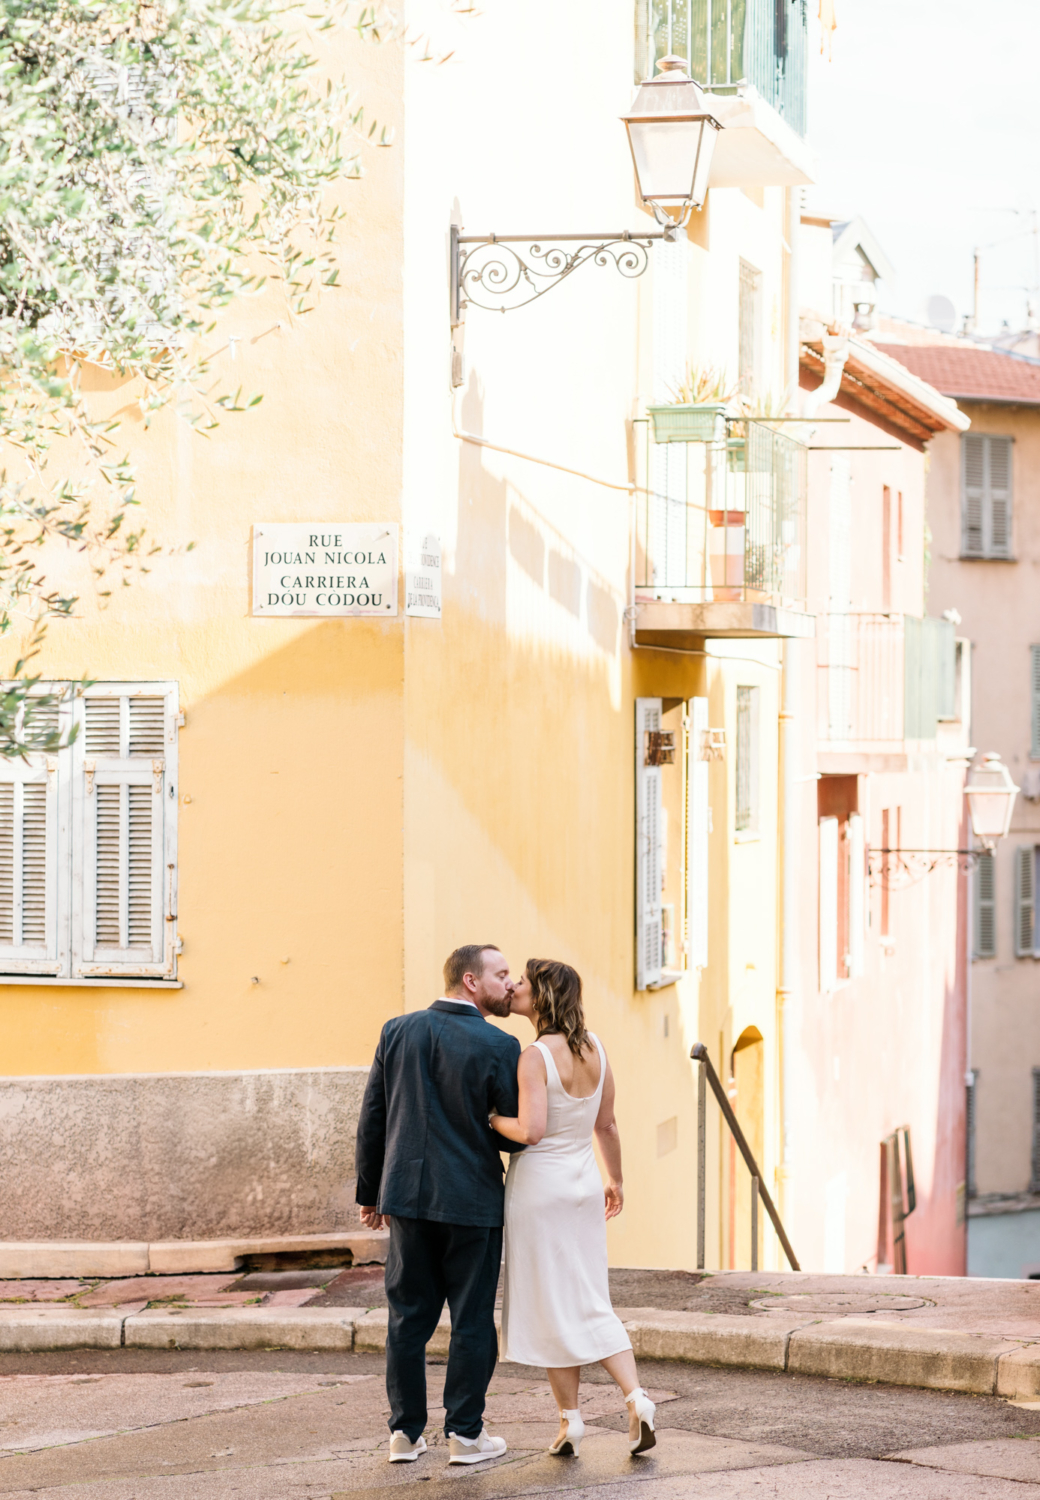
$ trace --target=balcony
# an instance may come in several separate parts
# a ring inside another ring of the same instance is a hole
[[[635,545],[636,640],[639,644],[692,648],[709,638],[769,638],[813,635],[814,618],[804,612],[805,582],[806,448],[763,421],[727,419],[719,415],[712,440],[661,439],[665,427],[648,418],[635,425],[645,427],[644,489],[638,494]]]
[[[806,96],[808,49],[806,0],[640,0],[641,54],[637,59],[637,80],[655,73],[657,59],[670,53],[687,59],[690,75],[711,91],[749,83],[799,137],[804,137],[806,126]]]
[[[850,756],[860,761],[858,769],[882,770],[903,768],[907,741],[935,740],[941,723],[955,719],[956,644],[954,626],[946,620],[874,613],[833,613],[817,618],[817,732],[820,769],[825,772],[850,770]]]
[[[808,38],[805,0],[639,0],[636,79],[653,75],[658,59],[670,53],[686,58],[690,74],[708,90],[711,110],[724,126],[716,143],[709,183],[713,187],[798,185],[813,181],[813,157],[805,145]]]

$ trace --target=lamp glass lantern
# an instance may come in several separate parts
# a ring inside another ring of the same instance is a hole
[[[658,60],[661,76],[645,80],[638,88],[629,114],[624,117],[642,202],[649,205],[660,222],[676,222],[666,211],[679,208],[680,222],[684,222],[692,209],[702,207],[707,193],[711,162],[720,125],[706,107],[703,89],[685,73],[685,59],[671,55]]]
[[[997,753],[985,754],[982,765],[971,770],[965,790],[973,832],[978,839],[988,843],[1008,835],[1015,800],[1019,789],[1012,781],[1009,770]]]

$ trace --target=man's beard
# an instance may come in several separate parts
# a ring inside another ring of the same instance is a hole
[[[497,1017],[502,1018],[508,1017],[511,1012],[511,1000],[509,996],[499,999],[485,999],[483,1002],[484,1006],[489,1012]]]

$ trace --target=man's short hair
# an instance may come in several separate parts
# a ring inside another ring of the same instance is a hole
[[[470,973],[479,978],[484,969],[484,953],[488,951],[500,951],[495,944],[484,943],[463,945],[453,951],[445,961],[443,969],[444,981],[446,992],[461,987],[464,974]]]

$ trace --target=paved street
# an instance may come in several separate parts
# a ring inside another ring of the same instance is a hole
[[[641,1461],[628,1457],[619,1397],[592,1371],[582,1399],[590,1432],[577,1460],[551,1460],[543,1452],[555,1429],[553,1404],[542,1372],[500,1365],[491,1389],[487,1422],[511,1444],[507,1459],[467,1471],[448,1470],[437,1430],[444,1361],[430,1360],[432,1450],[414,1466],[387,1465],[383,1364],[379,1356],[259,1352],[161,1352],[126,1350],[0,1356],[0,1494],[19,1500],[42,1496],[74,1500],[316,1500],[368,1500],[392,1487],[430,1482],[479,1500],[564,1489],[601,1500],[669,1500],[673,1497],[906,1497],[910,1500],[1040,1499],[1040,1409],[1015,1408],[997,1399],[663,1363],[643,1365],[642,1378],[659,1404],[659,1446]]]

